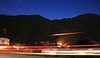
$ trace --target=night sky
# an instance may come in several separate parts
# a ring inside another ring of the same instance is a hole
[[[11,15],[32,15],[37,14],[42,16],[51,20],[58,19],[67,18],[71,18],[79,15],[88,13],[92,13],[100,15],[100,0],[0,0],[0,14]]]

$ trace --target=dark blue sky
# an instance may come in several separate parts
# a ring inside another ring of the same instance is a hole
[[[100,15],[100,0],[0,0],[0,14],[13,15],[32,15],[37,14],[42,16],[51,20],[55,19],[70,18],[83,14],[90,13],[92,13]]]

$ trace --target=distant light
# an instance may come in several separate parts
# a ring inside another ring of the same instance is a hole
[[[62,46],[62,43],[61,42],[56,44],[58,44],[58,45]]]
[[[61,47],[59,44],[58,47]]]

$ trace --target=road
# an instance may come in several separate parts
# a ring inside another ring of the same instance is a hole
[[[0,53],[0,58],[91,58],[89,57],[94,58],[100,58],[100,56],[92,56],[94,57],[90,56],[74,56],[76,57],[72,56],[43,56],[31,55],[24,55],[12,54],[4,53]]]
[[[42,56],[30,55],[24,55],[12,54],[8,54],[2,53],[4,54],[0,54],[0,58],[63,58],[60,57],[62,56],[57,57],[53,56]],[[69,56],[68,56],[67,57],[68,58],[73,58]],[[65,57],[67,56],[63,56],[65,58],[67,58]]]

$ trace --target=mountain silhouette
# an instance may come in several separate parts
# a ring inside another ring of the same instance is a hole
[[[77,16],[72,18],[67,18],[69,19],[64,18],[60,20],[52,20],[52,21],[39,15],[19,15],[15,16],[3,15],[1,13],[0,18],[0,36],[3,36],[4,28],[8,29],[7,30],[7,34],[6,32],[8,38],[11,40],[11,44],[17,43],[20,42],[20,43],[33,44],[33,43],[38,41],[49,40],[51,42],[55,42],[57,41],[57,37],[51,37],[47,35],[49,35],[59,33],[75,32],[84,32],[84,34],[73,35],[69,35],[69,37],[67,36],[71,42],[72,42],[82,39],[89,39],[97,41],[100,41],[99,37],[100,38],[99,32],[100,34],[100,26],[99,28],[100,22],[100,15],[88,13],[89,14],[85,14]],[[75,38],[75,40],[71,40],[73,39]],[[60,37],[59,35],[58,37]],[[70,37],[71,36],[73,37]]]

